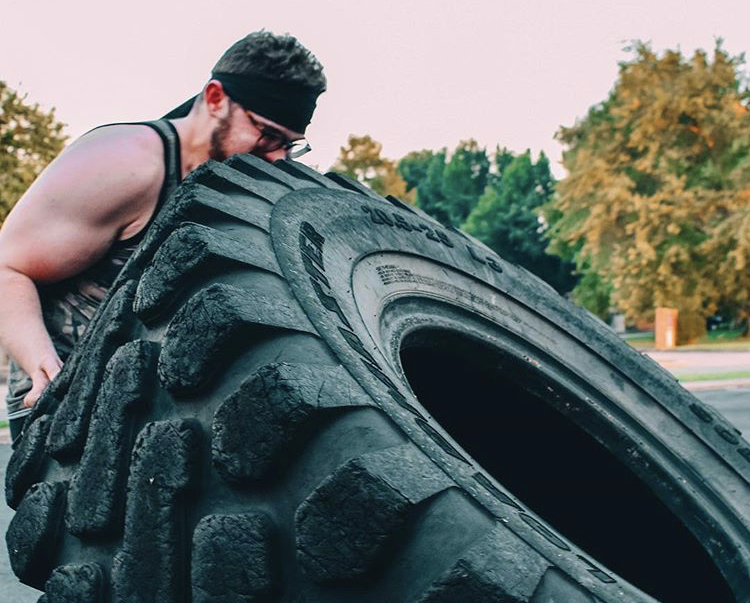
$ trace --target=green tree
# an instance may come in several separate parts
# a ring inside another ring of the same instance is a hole
[[[416,190],[417,192],[416,196],[417,204],[420,208],[443,224],[450,224],[450,216],[446,209],[447,201],[443,191],[444,174],[446,163],[446,149],[442,149],[433,155],[427,164],[425,176],[417,186]]]
[[[574,302],[588,309],[593,313],[603,319],[607,319],[611,312],[612,284],[601,276],[596,272],[592,270],[583,268],[583,270],[578,270],[580,277],[576,284],[571,296]]]
[[[485,149],[479,147],[475,140],[460,141],[447,163],[443,175],[443,193],[446,200],[445,208],[450,224],[457,227],[463,223],[482,195],[487,184],[490,163]]]
[[[429,165],[435,153],[430,150],[412,151],[398,162],[397,170],[406,183],[407,191],[413,190],[426,178]]]
[[[548,202],[554,190],[554,183],[546,156],[542,152],[535,164],[528,151],[515,157],[504,149],[498,149],[495,156],[496,174],[463,225],[463,230],[479,239],[505,259],[520,264],[562,292],[569,291],[574,283],[571,264],[546,253],[547,242],[545,237],[546,223],[544,215],[540,213],[540,208]]]
[[[63,150],[66,138],[63,134],[63,124],[55,120],[54,110],[46,112],[36,104],[30,104],[25,96],[13,90],[4,82],[0,80],[0,225],[13,206],[46,165]]]
[[[475,140],[460,141],[448,160],[446,148],[435,153],[431,151],[420,151],[411,153],[399,162],[399,172],[404,178],[409,188],[417,187],[417,205],[445,225],[460,226],[464,221],[481,196],[488,181],[490,163],[485,150],[481,148]]]
[[[556,136],[567,147],[562,160],[570,175],[558,184],[558,195],[545,211],[552,217],[551,250],[575,259],[579,272],[594,273],[596,277],[582,279],[575,295],[581,299],[591,297],[580,290],[595,284],[603,291],[611,288],[611,303],[632,318],[651,316],[656,305],[679,308],[684,324],[699,327],[680,331],[682,340],[700,335],[702,320],[730,299],[740,315],[750,312],[750,215],[750,119],[747,88],[743,87],[742,58],[729,56],[718,42],[710,59],[704,51],[696,51],[690,59],[671,49],[660,55],[641,42],[632,46],[633,58],[621,64],[618,78],[608,98],[572,127],[562,127]]]
[[[411,203],[415,202],[415,192],[407,192],[407,184],[397,170],[397,166],[393,161],[382,157],[382,144],[376,141],[369,135],[358,136],[353,134],[348,137],[347,145],[340,148],[340,153],[337,161],[331,169],[354,178],[367,185],[381,195],[393,195],[403,200]]]
[[[488,184],[496,186],[502,178],[503,173],[510,163],[514,162],[515,156],[512,151],[504,147],[502,149],[497,145],[493,158],[494,169],[490,173],[488,177]]]

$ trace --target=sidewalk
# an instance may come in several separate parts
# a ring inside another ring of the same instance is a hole
[[[708,372],[714,371],[727,372],[742,370],[750,371],[750,351],[709,351],[675,350],[668,351],[642,350],[646,354],[673,373]]]
[[[750,387],[750,352],[744,351],[661,351],[648,350],[643,352],[649,356],[679,379],[682,386],[691,391],[700,391],[725,388]]]

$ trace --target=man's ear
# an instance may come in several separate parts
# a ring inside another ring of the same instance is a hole
[[[229,102],[229,98],[223,88],[222,84],[217,80],[210,80],[203,89],[203,99],[210,115],[216,117],[223,117]]]

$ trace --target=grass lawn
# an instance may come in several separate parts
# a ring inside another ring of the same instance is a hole
[[[695,343],[678,346],[674,349],[681,350],[706,350],[729,351],[750,351],[750,338],[742,336],[741,330],[718,330],[712,331]],[[637,349],[642,350],[653,349],[655,342],[654,333],[644,333],[630,337],[626,340],[630,345]]]
[[[627,338],[626,341],[633,347],[637,349],[652,349],[655,344],[655,338],[653,333],[643,333]]]
[[[6,420],[0,420],[0,429],[5,428],[6,428],[9,426],[9,422]]]
[[[724,380],[750,378],[750,370],[744,371],[734,371],[709,373],[687,374],[682,375],[678,374],[674,375],[682,382],[695,381]]]

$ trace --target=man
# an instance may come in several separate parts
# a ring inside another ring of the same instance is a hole
[[[7,402],[12,438],[17,439],[25,416],[48,383],[55,377],[124,263],[135,248],[162,202],[181,179],[208,159],[223,160],[236,153],[251,153],[269,161],[298,156],[310,149],[303,138],[319,94],[325,90],[326,81],[320,62],[292,36],[260,31],[247,36],[228,49],[213,68],[212,77],[199,94],[158,121],[135,124],[114,124],[92,130],[71,145],[41,174],[10,213],[0,231],[0,342],[12,357]]]

